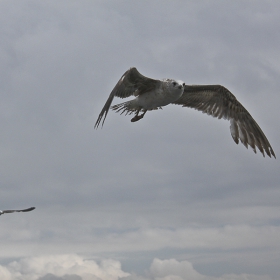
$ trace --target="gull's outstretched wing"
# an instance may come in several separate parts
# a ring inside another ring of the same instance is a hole
[[[151,79],[140,74],[136,68],[131,68],[125,72],[120,79],[110,94],[96,122],[94,127],[97,129],[104,115],[104,118],[102,124],[103,125],[109,110],[112,102],[115,96],[122,98],[125,98],[133,95],[136,96],[143,94],[143,93],[151,91],[159,86],[161,82],[158,80]]]
[[[182,107],[190,107],[217,118],[222,118],[230,120],[230,130],[233,140],[238,144],[240,140],[246,148],[250,145],[256,154],[256,146],[265,157],[264,150],[269,157],[273,156],[276,158],[275,154],[269,142],[259,126],[250,114],[229,90],[220,85],[185,85],[183,94],[174,104],[184,105]]]
[[[30,208],[19,210],[5,210],[1,211],[1,214],[7,213],[22,212],[27,212],[31,211],[35,209],[35,207],[30,207]]]

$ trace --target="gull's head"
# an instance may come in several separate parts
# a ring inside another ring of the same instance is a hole
[[[184,90],[185,83],[182,81],[180,80],[168,79],[163,80],[168,83],[168,85],[169,89],[173,91],[177,91],[177,90],[181,92],[185,91]]]
[[[172,84],[173,84],[174,88],[176,86],[180,89],[184,89],[185,83],[183,81],[179,80],[174,80]]]

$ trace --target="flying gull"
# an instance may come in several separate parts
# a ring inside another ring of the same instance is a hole
[[[35,207],[30,207],[30,208],[19,210],[0,210],[0,215],[7,213],[22,212],[27,212],[31,211],[35,209]]]
[[[113,100],[115,96],[122,98],[132,96],[136,97],[129,101],[112,106],[111,109],[122,113],[129,114],[136,113],[130,122],[135,122],[143,118],[147,111],[159,109],[163,106],[170,104],[175,104],[196,109],[219,119],[223,118],[230,121],[230,131],[233,139],[237,145],[240,140],[246,148],[251,147],[256,154],[256,146],[263,155],[267,154],[269,157],[273,156],[276,158],[275,154],[269,142],[259,126],[250,114],[229,90],[220,85],[185,85],[185,83],[179,80],[169,79],[157,80],[146,77],[139,73],[135,67],[126,71],[122,76],[113,89],[100,114],[95,124],[95,129],[99,126],[102,120],[103,125]]]

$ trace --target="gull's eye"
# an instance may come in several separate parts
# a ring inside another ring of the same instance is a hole
[[[183,88],[185,85],[185,83],[183,83]]]
[[[171,83],[175,86],[177,83],[175,82]]]

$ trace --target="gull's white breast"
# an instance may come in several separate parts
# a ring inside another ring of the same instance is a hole
[[[138,106],[141,106],[143,109],[150,110],[160,107],[165,106],[175,101],[182,96],[184,89],[182,86],[181,88],[170,86],[166,86],[164,82],[161,87],[153,91],[145,93],[141,95],[140,95],[134,99]]]

